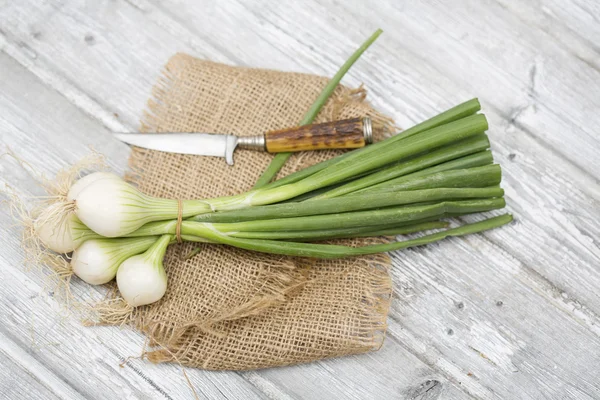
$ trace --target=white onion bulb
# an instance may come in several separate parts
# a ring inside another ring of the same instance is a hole
[[[71,263],[72,269],[77,276],[86,282],[93,285],[98,285],[106,283],[110,281],[114,278],[121,263],[128,258],[141,253],[145,251],[156,241],[157,237],[141,237],[139,238],[99,239],[87,240],[73,252]]]
[[[71,252],[78,248],[84,242],[91,239],[101,238],[101,236],[91,230],[80,221],[74,213],[69,213],[58,222],[51,220],[38,219],[34,224],[34,229],[35,233],[45,247],[57,253],[66,254]]]
[[[175,219],[177,218],[179,211],[178,201],[174,199],[166,199],[149,196],[144,194],[114,174],[106,173],[94,173],[83,178],[74,184],[68,195],[75,203],[75,211],[79,219],[93,231],[105,237],[118,237],[128,235],[148,222]],[[185,218],[212,210],[210,204],[203,200],[183,200],[182,205],[182,216]]]
[[[98,180],[103,179],[121,179],[120,177],[112,173],[108,172],[94,172],[83,177],[79,179],[72,185],[67,194],[67,200],[71,201],[76,199],[80,192],[90,184]]]
[[[58,253],[66,254],[74,250],[79,245],[73,239],[71,231],[72,224],[76,221],[78,222],[77,218],[75,214],[69,214],[59,221],[52,220],[38,219],[34,224],[34,229],[35,233],[39,238],[45,247]]]
[[[130,258],[123,262],[119,268],[117,274],[117,282],[119,290],[122,296],[130,306],[138,306],[150,304],[159,300],[164,296],[167,286],[167,277],[162,264],[158,266],[142,254]]]
[[[146,223],[152,221],[152,217],[160,211],[160,204],[155,204],[152,198],[143,194],[129,184],[120,179],[99,179],[90,183],[78,193],[75,198],[77,215],[89,228],[106,237],[116,237],[123,236],[134,231]],[[173,212],[166,218],[176,216],[177,210],[176,200],[170,207]],[[169,201],[165,202],[169,205]]]
[[[43,211],[34,224],[34,232],[44,245],[46,247],[58,253],[68,253],[74,250],[86,240],[99,236],[84,225],[79,219],[75,213],[71,213],[55,218],[50,215],[55,212],[59,215],[64,212],[59,210],[60,204],[56,204]],[[117,175],[106,172],[97,172],[88,175],[76,181],[71,187],[67,195],[67,201],[73,201],[83,189],[93,182],[102,179],[120,179]]]
[[[140,306],[153,303],[161,299],[165,294],[167,287],[167,277],[163,265],[163,259],[168,245],[171,239],[171,235],[163,235],[156,243],[143,254],[131,257],[122,263],[118,270],[116,278],[118,287],[121,294],[130,306]]]

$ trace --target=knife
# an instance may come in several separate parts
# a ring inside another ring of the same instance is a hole
[[[114,133],[115,138],[132,145],[149,149],[175,153],[208,156],[224,157],[229,165],[233,165],[233,154],[236,147],[254,150],[266,151],[271,153],[329,149],[358,148],[372,143],[372,125],[370,117],[363,117],[303,126],[266,132],[265,134],[253,136],[239,136],[223,134],[203,133]]]

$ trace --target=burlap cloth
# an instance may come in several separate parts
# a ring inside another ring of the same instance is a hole
[[[391,294],[388,257],[384,255],[329,261],[266,255],[218,245],[203,245],[199,254],[188,260],[183,259],[196,245],[185,244],[170,246],[165,261],[169,284],[165,297],[158,303],[136,309],[133,324],[151,339],[146,357],[153,362],[175,361],[187,366],[219,370],[228,369],[241,370],[293,364],[325,358],[365,352],[379,348],[382,344]],[[327,82],[327,78],[304,74],[234,67],[200,60],[184,54],[177,54],[169,61],[154,90],[142,123],[143,131],[212,132],[251,135],[271,130],[297,125]],[[144,192],[155,196],[186,199],[236,194],[250,189],[272,158],[270,154],[248,151],[236,151],[234,166],[227,166],[222,158],[177,155],[134,148],[130,160],[132,173],[129,178]],[[375,134],[380,136],[389,122],[366,103],[364,88],[353,90],[339,86],[315,122],[369,115],[376,121]],[[296,154],[280,174],[284,175],[337,154],[334,150]]]

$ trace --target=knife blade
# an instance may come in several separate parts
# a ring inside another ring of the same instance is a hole
[[[229,165],[233,165],[233,153],[238,144],[238,138],[233,135],[226,135],[202,133],[115,133],[114,136],[121,141],[131,145],[148,149],[174,153],[194,155],[224,157]]]
[[[291,128],[268,132],[263,135],[247,136],[239,136],[227,134],[201,133],[114,133],[115,138],[131,145],[148,149],[183,154],[224,157],[229,165],[233,165],[233,153],[237,147],[255,150],[267,151],[272,153],[327,149],[352,148],[362,147],[366,144],[372,143],[372,125],[369,117],[363,117]]]

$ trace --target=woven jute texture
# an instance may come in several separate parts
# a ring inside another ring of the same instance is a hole
[[[240,370],[293,364],[378,349],[382,343],[391,294],[388,257],[383,255],[328,261],[275,256],[240,250],[225,246],[205,244],[197,255],[190,259],[184,259],[197,245],[184,244],[170,246],[165,261],[169,284],[165,297],[158,303],[137,309],[133,317],[135,326],[150,337],[151,349],[144,355],[153,362],[178,362],[188,366],[219,370],[227,369]],[[169,61],[153,91],[141,128],[149,132],[212,132],[250,135],[297,125],[327,82],[326,78],[304,74],[234,67],[196,59],[184,54],[177,54]],[[163,153],[136,148],[131,155],[131,180],[144,192],[155,196],[185,199],[237,194],[250,189],[273,157],[269,154],[242,150],[235,153],[235,166],[227,166],[224,159]],[[315,122],[369,115],[375,120],[375,136],[383,134],[390,122],[366,104],[364,88],[353,90],[339,86]],[[333,151],[297,153],[279,175],[284,175],[338,154]]]

